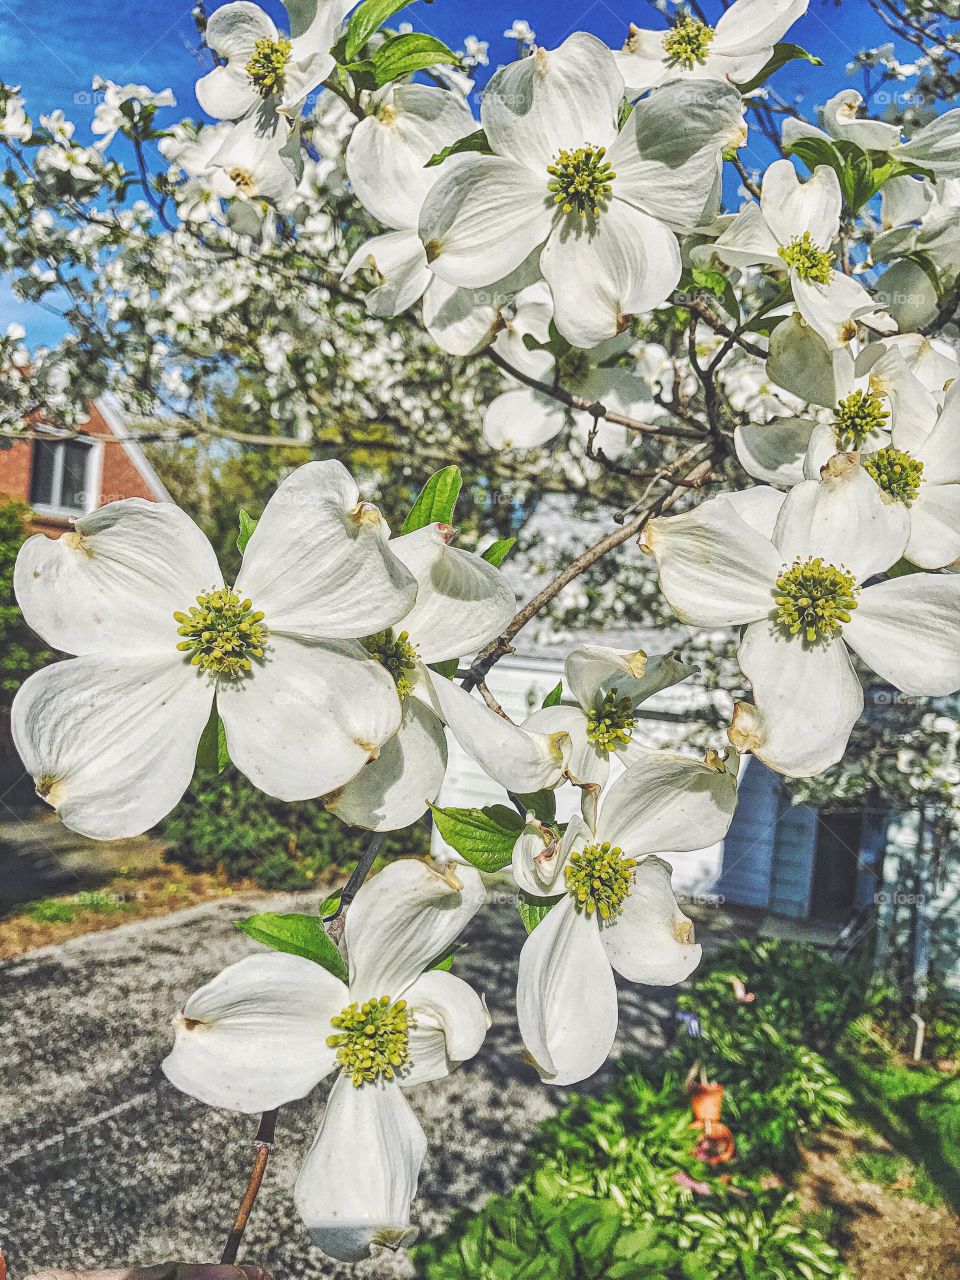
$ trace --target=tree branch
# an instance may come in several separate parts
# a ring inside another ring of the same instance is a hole
[[[263,1113],[254,1143],[256,1153],[246,1189],[221,1257],[221,1264],[231,1264],[235,1262],[250,1215],[255,1203],[264,1175],[272,1146],[274,1142],[279,1108]]]

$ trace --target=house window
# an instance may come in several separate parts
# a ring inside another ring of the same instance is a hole
[[[84,513],[94,505],[89,492],[93,446],[89,443],[78,440],[35,441],[32,467],[30,501],[33,506],[67,512]]]

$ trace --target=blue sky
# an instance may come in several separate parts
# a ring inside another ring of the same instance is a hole
[[[0,0],[0,80],[21,85],[31,116],[59,107],[78,124],[78,136],[86,141],[95,104],[89,87],[96,73],[120,83],[132,81],[173,89],[179,106],[167,118],[199,114],[192,89],[198,74],[211,65],[198,50],[190,3],[183,0],[48,0]],[[501,35],[516,17],[526,18],[535,29],[539,43],[552,47],[574,30],[588,30],[618,47],[629,22],[662,27],[663,21],[645,0],[442,0],[417,0],[399,17],[457,47],[468,33],[490,41],[491,68],[512,58],[516,46]],[[859,79],[849,80],[845,66],[859,49],[887,40],[887,31],[866,0],[811,0],[809,11],[793,28],[789,38],[825,61],[822,69],[798,62],[780,72],[774,83],[786,97],[801,96],[805,113],[812,116],[816,106],[845,84],[863,88]],[[27,325],[29,344],[54,341],[62,328],[57,318],[18,303],[0,278],[0,327],[16,320]],[[704,7],[710,17],[722,12],[721,0],[706,0]],[[763,164],[770,158],[760,151],[743,156],[748,164]],[[283,14],[279,0],[261,0],[277,19]],[[877,102],[876,114],[883,113],[883,102]]]

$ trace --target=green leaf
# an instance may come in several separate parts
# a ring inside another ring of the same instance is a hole
[[[450,465],[433,474],[423,487],[404,523],[401,532],[406,534],[434,523],[451,523],[462,484],[462,476],[458,466]]]
[[[741,317],[740,306],[734,289],[731,280],[721,272],[697,268],[692,268],[691,275],[694,285],[700,289],[706,289],[722,302],[725,310],[739,323]]]
[[[563,688],[563,683],[561,679],[557,684],[544,698],[542,704],[542,708],[554,707],[560,704],[562,698]]]
[[[246,510],[240,508],[239,515],[239,527],[240,531],[236,543],[238,552],[243,554],[250,539],[257,526],[258,521],[251,517]]]
[[[324,929],[319,916],[292,913],[286,914],[264,913],[237,922],[237,927],[253,939],[279,951],[304,957],[320,965],[343,981],[347,981],[347,967],[338,949]]]
[[[523,821],[519,814],[503,805],[496,805],[482,809],[442,808],[430,805],[436,827],[443,839],[472,865],[485,872],[495,872],[503,869],[511,862],[514,845],[523,828]]]
[[[509,553],[517,541],[516,537],[498,540],[489,546],[482,554],[483,559],[495,566],[499,566]]]
[[[227,748],[225,730],[215,705],[200,738],[197,751],[196,766],[198,771],[207,775],[216,775],[222,772],[231,761]]]
[[[823,66],[822,60],[806,51],[801,47],[792,43],[780,42],[774,45],[772,56],[763,68],[750,81],[735,86],[743,94],[749,93],[761,85],[772,75],[786,65],[795,60],[804,60],[815,66]]]
[[[535,793],[523,794],[517,794],[515,799],[528,811],[533,812],[539,821],[545,825],[553,825],[556,820],[556,793],[551,790],[543,790]],[[544,705],[548,705],[545,701]]]
[[[529,935],[556,904],[562,900],[563,895],[547,899],[537,898],[522,891],[517,898],[518,910],[526,930]]]
[[[416,32],[389,37],[368,60],[376,87],[380,88],[400,78],[439,64],[454,66],[459,65],[459,60],[446,44],[434,37],[423,33]]]
[[[452,679],[456,676],[459,666],[459,660],[454,658],[445,661],[432,664],[432,669],[438,674],[447,679]]]
[[[485,131],[481,128],[437,152],[424,164],[426,168],[438,166],[451,156],[468,153],[492,154],[492,149],[487,138]]]
[[[843,168],[844,159],[833,142],[820,137],[799,137],[785,149],[787,153],[797,156],[811,172],[819,165],[826,165],[834,170],[839,177]]]
[[[430,970],[436,970],[448,972],[452,970],[455,958],[459,952],[465,950],[465,944],[459,943],[454,943],[439,957],[429,966]]]
[[[352,62],[362,50],[372,35],[392,16],[409,5],[412,0],[364,0],[353,13],[347,28],[344,44],[344,62]]]

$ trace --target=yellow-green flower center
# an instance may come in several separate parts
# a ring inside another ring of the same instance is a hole
[[[232,589],[224,588],[201,593],[196,598],[196,604],[186,612],[175,612],[174,617],[178,624],[178,634],[185,638],[176,645],[180,651],[191,654],[191,664],[209,673],[236,679],[252,669],[252,660],[263,656],[268,629],[263,624],[264,613],[254,611],[250,600],[242,600]]]
[[[873,478],[882,490],[895,500],[909,507],[918,496],[923,477],[923,463],[905,452],[888,446],[862,458],[862,466]]]
[[[714,28],[689,16],[669,30],[663,40],[664,61],[671,67],[679,67],[688,71],[706,62],[709,48],[715,37]]]
[[[590,741],[602,751],[607,752],[628,744],[636,723],[633,704],[629,698],[618,698],[614,692],[608,692],[603,699],[588,716],[587,736]]]
[[[354,1001],[330,1020],[339,1033],[328,1037],[327,1044],[338,1051],[335,1056],[356,1087],[383,1077],[390,1080],[410,1063],[409,1032],[413,1021],[404,999],[392,1003],[388,995],[359,1004]]]
[[[859,450],[870,435],[884,429],[890,415],[883,405],[881,397],[871,390],[865,391],[857,390],[839,402],[836,410],[835,421],[838,442],[842,450]]]
[[[804,561],[798,560],[792,567],[785,569],[777,579],[774,591],[776,604],[775,621],[791,636],[799,636],[809,644],[833,639],[850,619],[850,614],[857,606],[858,585],[854,577],[846,570],[825,562],[819,557],[811,557]]]
[[[274,40],[263,38],[256,40],[253,51],[245,69],[252,82],[262,97],[266,98],[275,93],[281,92],[284,85],[286,65],[292,54],[292,46],[289,40],[282,36]]]
[[[625,857],[621,849],[604,842],[587,846],[582,850],[571,855],[565,870],[567,890],[574,899],[578,908],[590,915],[596,914],[605,921],[619,914],[632,883],[636,860]]]
[[[800,279],[828,286],[832,280],[834,255],[831,251],[823,249],[812,240],[810,232],[806,230],[801,237],[796,237],[787,245],[778,248],[778,254],[791,270],[795,270]]]
[[[608,204],[616,175],[605,158],[606,148],[587,145],[575,150],[561,150],[546,171],[552,176],[547,188],[553,195],[554,203],[560,206],[565,214],[576,213],[580,219],[588,215],[598,218]]]
[[[416,667],[417,655],[406,631],[395,634],[391,628],[368,637],[361,641],[365,649],[385,667],[396,684],[398,695],[402,701],[412,692],[415,684],[414,675]]]

